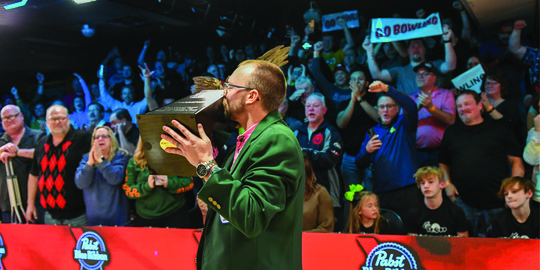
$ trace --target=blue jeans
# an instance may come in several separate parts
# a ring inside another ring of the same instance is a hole
[[[351,156],[345,153],[344,152],[342,159],[341,169],[340,167],[342,177],[345,185],[344,190],[349,192],[349,185],[356,184],[362,184],[365,190],[372,190],[372,186],[370,181],[367,179],[371,177],[371,171],[368,169],[359,170],[355,163],[355,156]]]
[[[44,221],[45,224],[50,225],[59,225],[80,226],[86,226],[87,224],[87,218],[86,214],[70,219],[53,219],[49,212],[45,212]]]
[[[505,209],[501,208],[488,209],[484,210],[475,208],[467,205],[462,201],[460,197],[457,197],[454,204],[460,207],[464,212],[467,219],[471,222],[473,235],[469,235],[472,236],[485,237],[487,228],[492,222],[495,216],[499,213]]]

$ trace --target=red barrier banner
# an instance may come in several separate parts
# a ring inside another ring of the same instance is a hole
[[[77,227],[61,226],[0,224],[0,269],[188,269],[195,269],[195,257],[201,230],[150,228],[112,227]],[[322,233],[303,233],[303,269],[358,269],[362,270],[429,269],[461,270],[466,269],[540,269],[540,240],[439,237],[424,237]]]

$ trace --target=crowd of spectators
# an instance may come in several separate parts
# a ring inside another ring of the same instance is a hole
[[[498,37],[481,41],[472,31],[466,12],[457,1],[453,5],[463,25],[443,18],[442,35],[402,41],[371,44],[365,24],[351,30],[343,19],[337,22],[342,30],[321,33],[318,25],[307,23],[302,34],[289,30],[290,39],[277,42],[290,47],[289,64],[283,70],[287,78],[287,95],[280,109],[281,116],[294,131],[305,155],[307,180],[304,207],[304,230],[323,232],[380,233],[397,232],[380,212],[387,210],[401,217],[409,234],[520,237],[538,238],[538,225],[540,133],[539,102],[539,53],[521,33],[526,24],[523,20],[501,22]],[[197,203],[195,194],[199,179],[150,174],[144,155],[136,116],[192,94],[193,77],[200,76],[213,77],[225,83],[229,72],[241,62],[264,54],[267,44],[255,45],[251,43],[236,48],[208,46],[205,56],[199,58],[187,53],[169,53],[147,40],[138,56],[131,56],[132,62],[115,47],[95,70],[98,76],[86,80],[74,72],[71,89],[56,99],[47,99],[45,75],[37,73],[37,88],[31,100],[22,99],[16,86],[2,101],[2,134],[0,138],[0,160],[4,163],[13,162],[19,182],[28,221],[49,224],[179,227],[187,228],[201,226],[205,205]],[[512,202],[503,199],[520,190],[522,202],[528,206],[505,214],[507,221],[513,215],[524,228],[536,228],[536,234],[525,230],[503,236],[500,223],[496,235],[487,229]],[[456,89],[449,80],[480,63],[486,71],[480,92]],[[0,204],[3,222],[12,222],[8,194],[0,183]],[[349,203],[344,194],[359,183],[364,191],[354,191]],[[443,210],[451,212],[459,221],[451,225]],[[507,177],[525,177],[518,181],[502,184]],[[1,184],[7,176],[0,165]],[[432,233],[435,227],[449,233]],[[508,191],[515,182],[518,187]],[[234,135],[243,131],[230,130]],[[410,218],[421,215],[423,220]]]

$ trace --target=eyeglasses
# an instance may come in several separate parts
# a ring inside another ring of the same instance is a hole
[[[96,135],[98,136],[94,136],[94,140],[105,139],[111,138],[110,137],[110,135]]]
[[[397,105],[395,104],[382,104],[384,105],[379,105],[377,106],[379,110],[391,109],[395,107],[397,107]]]
[[[2,117],[1,120],[4,121],[10,121],[15,119],[20,113],[16,113],[16,114],[10,116]]]
[[[226,82],[224,83],[225,89],[230,89],[232,87],[241,89],[250,90],[254,89],[249,87],[237,85]]]
[[[494,86],[499,85],[499,82],[495,81],[487,81],[486,84],[486,86]]]
[[[232,84],[228,82],[229,78],[230,77],[227,77],[226,82],[224,84],[224,88],[227,90],[233,87],[236,88],[250,90],[251,90],[254,88],[243,86]]]
[[[416,73],[416,76],[418,77],[422,76],[420,77],[425,77],[433,75],[433,73],[429,72],[420,72]]]
[[[54,122],[62,122],[66,120],[68,118],[66,117],[59,117],[57,118],[51,118],[47,119],[47,121]]]

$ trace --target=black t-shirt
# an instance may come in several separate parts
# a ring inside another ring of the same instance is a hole
[[[137,146],[140,135],[140,131],[136,125],[133,125],[125,135],[126,138],[128,142],[129,142],[135,146]],[[120,143],[120,139],[118,134],[116,134],[116,138]]]
[[[511,209],[506,209],[495,217],[487,232],[487,237],[513,238],[532,239],[540,239],[540,216],[538,208],[531,207],[531,211],[529,216],[524,223],[519,223],[512,214]]]
[[[397,232],[395,228],[391,228],[387,220],[383,217],[381,217],[379,226],[379,230],[378,234],[397,234]],[[371,227],[367,228],[362,224],[360,224],[361,226],[361,233],[365,233],[372,234],[374,233],[375,225],[374,223]]]
[[[507,155],[521,158],[523,150],[509,129],[500,123],[486,118],[480,125],[466,126],[459,120],[445,131],[439,153],[439,162],[448,166],[450,174],[450,180],[456,187],[462,200],[469,206],[481,209],[503,208],[504,202],[497,195],[503,179],[510,175]]]
[[[76,130],[71,126],[69,131],[62,142],[55,146],[52,142],[52,135],[41,138],[37,143],[35,149],[34,157],[30,171],[31,174],[38,176],[38,185],[39,203],[49,212],[54,219],[69,219],[77,217],[85,213],[85,208],[82,191],[76,187],[74,179],[76,170],[84,154],[89,152],[91,144],[91,134],[82,130]]]
[[[32,159],[19,156],[11,158],[13,169],[18,181],[19,191],[21,196],[21,200],[24,209],[26,209],[27,199],[27,186],[29,171],[32,163]],[[33,130],[26,126],[25,129],[24,134],[20,140],[18,146],[19,149],[34,149],[38,140],[45,134],[40,131]],[[2,211],[10,211],[10,205],[6,182],[7,178],[5,165],[1,163],[0,168],[0,207]],[[13,142],[10,136],[6,132],[0,136],[0,147],[8,143]]]
[[[342,135],[344,144],[343,151],[351,156],[356,156],[359,152],[368,130],[378,123],[372,120],[362,107],[359,102],[355,102],[353,113],[349,122],[345,128],[339,130]],[[365,100],[372,106],[377,105],[377,96],[372,93],[368,93],[362,98]],[[350,102],[350,100],[345,100],[347,101],[343,101],[339,104],[338,113],[346,109]]]
[[[423,202],[420,207],[421,208],[412,209],[409,214],[406,224],[408,232],[422,235],[445,236],[457,236],[457,232],[468,232],[469,224],[462,209],[451,202],[447,199],[443,199],[443,202],[439,208],[435,209],[429,209]]]

